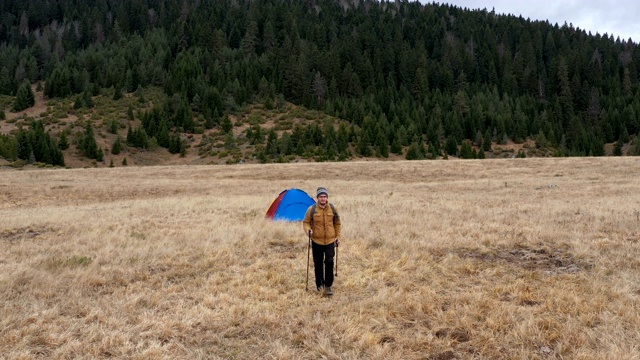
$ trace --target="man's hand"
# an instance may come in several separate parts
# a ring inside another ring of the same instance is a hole
[[[309,231],[308,229],[308,235],[311,236],[312,236],[313,232],[314,231],[310,229]]]
[[[336,238],[335,241],[336,247],[338,247],[340,243],[340,240]]]

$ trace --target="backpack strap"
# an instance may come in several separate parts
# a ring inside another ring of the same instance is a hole
[[[318,204],[315,204],[311,206],[310,221],[311,228],[313,228],[314,224],[314,216],[316,209],[316,205]],[[331,203],[329,203],[330,206],[334,215],[333,221],[335,224],[335,219],[338,218],[339,220],[339,215],[335,209],[334,205]]]
[[[329,203],[330,206],[334,215],[333,221],[335,224],[335,222],[336,217],[339,221],[339,215],[336,210],[332,203]]]
[[[316,209],[316,204],[313,204],[311,208],[310,219],[310,225],[313,230],[314,224],[314,216]]]

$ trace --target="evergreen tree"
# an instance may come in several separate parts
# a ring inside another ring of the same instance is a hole
[[[82,97],[78,95],[78,97],[77,95],[74,102],[74,106],[73,108],[77,110],[77,109],[81,109],[81,108],[85,107],[84,101],[83,101]]]
[[[445,148],[446,153],[450,155],[457,156],[458,154],[457,142],[456,141],[451,135],[450,137],[448,137],[446,141]]]
[[[491,151],[491,146],[492,144],[491,139],[491,135],[488,129],[487,129],[483,137],[483,142],[482,149],[485,151]]]
[[[187,151],[187,146],[186,142],[182,141],[180,143],[180,148],[179,153],[182,158],[186,157]]]
[[[472,159],[476,156],[473,155],[473,151],[471,142],[468,140],[464,140],[462,143],[459,157],[463,159]]]
[[[617,141],[614,147],[613,155],[616,156],[622,156],[622,148],[623,144],[621,141]]]
[[[233,127],[233,126],[229,117],[230,116],[225,116],[222,121],[222,122],[221,126],[224,133],[227,133],[231,131]]]
[[[149,146],[149,142],[148,136],[145,130],[141,126],[133,130],[130,126],[129,129],[126,140],[127,145],[134,147],[145,149]]]
[[[384,158],[388,158],[389,156],[389,147],[388,140],[386,136],[383,132],[382,130],[379,130],[376,136],[376,151],[378,155]]]
[[[29,163],[41,162],[47,164],[65,166],[64,157],[57,142],[50,137],[49,133],[44,131],[44,124],[40,121],[33,121],[28,130],[20,128],[16,137],[17,142],[15,149],[18,158],[29,161]],[[14,149],[14,145],[9,148]],[[15,151],[12,149],[11,154]]]
[[[409,147],[407,151],[406,158],[408,160],[416,160],[423,159],[420,149],[417,143],[413,142]]]
[[[18,151],[19,145],[17,139],[14,137],[0,134],[0,157],[10,161],[15,161],[18,157]]]
[[[117,134],[118,130],[118,125],[116,121],[111,119],[109,129],[111,134]]]
[[[402,155],[402,146],[400,145],[400,141],[398,137],[396,136],[393,141],[391,145],[391,152],[395,154]]]
[[[635,156],[640,156],[640,138],[638,137],[636,137],[632,142],[630,147],[629,154]]]
[[[122,99],[123,96],[121,88],[117,87],[114,90],[114,94],[112,98],[112,100],[116,101]]]
[[[82,94],[82,101],[85,107],[89,108],[93,108],[94,106],[94,102],[90,92],[88,91],[84,91]]]
[[[369,133],[365,131],[361,131],[359,140],[357,146],[358,153],[362,156],[367,157],[368,157],[372,155],[370,146],[370,142],[368,134]]]
[[[63,131],[61,134],[59,144],[58,143],[59,149],[64,150],[68,149],[69,145],[67,138],[66,131]]]
[[[120,153],[122,149],[121,139],[118,135],[113,145],[112,146],[111,153],[115,155],[121,154]]]
[[[72,91],[71,86],[71,77],[68,68],[64,67],[56,67],[45,83],[44,94],[50,98],[57,97],[65,97],[71,95]]]
[[[98,146],[95,140],[92,121],[88,120],[85,126],[85,131],[79,143],[79,147],[85,156],[90,159],[94,159],[100,161],[102,160],[102,151]]]
[[[35,96],[31,88],[31,86],[27,80],[25,80],[18,89],[16,96],[16,100],[15,101],[12,110],[15,112],[21,111],[30,107],[32,107],[35,103]]]

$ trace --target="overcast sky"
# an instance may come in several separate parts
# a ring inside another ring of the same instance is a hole
[[[496,13],[510,14],[533,20],[548,20],[553,25],[557,23],[560,27],[566,22],[587,32],[613,35],[614,39],[619,36],[622,41],[632,37],[634,43],[640,43],[640,0],[529,0],[525,1],[521,0],[448,0],[446,1],[434,1],[438,3],[446,3],[471,9],[481,9],[486,8],[489,12],[494,8]],[[422,4],[431,1],[421,0]]]

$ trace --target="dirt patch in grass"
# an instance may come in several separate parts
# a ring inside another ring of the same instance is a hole
[[[51,231],[51,229],[45,228],[18,228],[16,229],[6,229],[0,230],[0,240],[5,240],[11,242],[23,240],[28,240],[33,239],[39,236]]]
[[[466,342],[470,341],[470,336],[467,331],[463,329],[441,328],[434,333],[437,338],[448,338],[457,342]]]
[[[463,258],[469,258],[476,259],[483,262],[501,262],[511,264],[529,270],[539,270],[551,274],[574,273],[590,269],[593,265],[585,261],[577,258],[566,250],[558,248],[550,248],[546,246],[534,247],[518,246],[514,248],[499,248],[493,251],[481,251],[477,249],[461,249],[454,251],[457,255]]]

